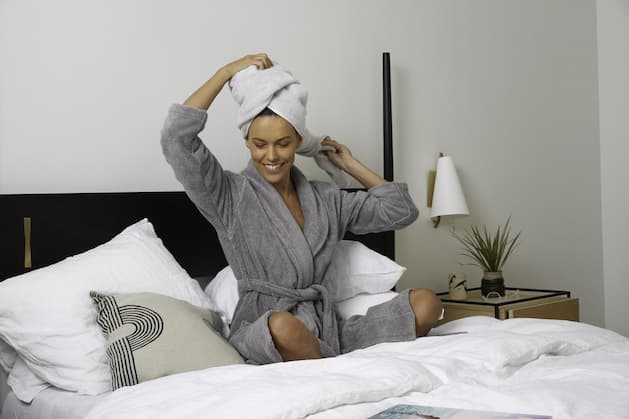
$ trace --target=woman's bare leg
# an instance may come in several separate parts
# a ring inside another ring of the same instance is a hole
[[[442,305],[441,301],[432,290],[426,289],[412,289],[409,294],[409,298],[411,306],[415,315],[416,325],[416,336],[419,337],[425,336],[437,322],[441,314],[442,309]]]
[[[282,357],[284,361],[315,359],[321,358],[320,347],[319,342],[313,334],[301,321],[291,314],[287,312],[275,312],[270,315],[268,321],[269,327],[275,346]]]

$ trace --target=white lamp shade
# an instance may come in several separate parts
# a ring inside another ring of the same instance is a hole
[[[468,215],[469,212],[459,179],[453,162],[451,156],[443,156],[438,159],[433,197],[432,206],[431,217],[450,215]]]

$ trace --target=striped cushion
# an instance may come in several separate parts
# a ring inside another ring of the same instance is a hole
[[[171,297],[152,293],[105,295],[92,291],[90,295],[98,308],[97,321],[107,340],[106,349],[111,373],[113,390],[170,374],[230,364],[243,363],[242,358],[216,330],[221,330],[220,319],[212,312]]]

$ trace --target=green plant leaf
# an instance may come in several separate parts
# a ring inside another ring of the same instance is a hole
[[[485,271],[500,271],[507,260],[512,253],[518,246],[521,235],[521,231],[511,238],[510,217],[509,215],[504,226],[499,226],[494,233],[490,233],[484,224],[482,230],[477,226],[472,226],[461,234],[457,233],[453,227],[451,234],[462,246],[462,251],[459,255],[471,260],[474,263],[467,263],[463,265],[475,265],[480,267]]]

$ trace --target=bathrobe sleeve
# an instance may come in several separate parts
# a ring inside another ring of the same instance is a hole
[[[419,213],[409,193],[406,183],[391,183],[382,184],[365,191],[350,192],[342,191],[341,200],[340,216],[344,231],[348,230],[355,234],[365,234],[400,229],[413,223],[417,218]]]
[[[176,178],[184,187],[186,193],[204,216],[212,223],[217,231],[228,232],[233,222],[233,207],[238,198],[239,192],[242,188],[242,176],[228,171],[224,171],[218,161],[201,140],[198,135],[204,128],[207,118],[206,111],[185,105],[173,104],[169,110],[161,135],[161,144],[166,160],[172,167]]]

